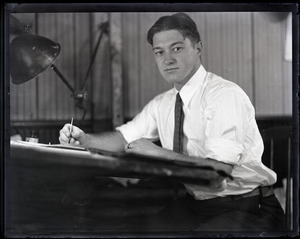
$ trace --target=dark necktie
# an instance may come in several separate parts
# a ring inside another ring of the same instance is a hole
[[[182,106],[182,100],[178,92],[176,96],[175,110],[174,114],[175,116],[174,132],[173,145],[173,151],[177,152],[178,153],[183,153],[183,126],[184,114]]]
[[[182,106],[182,100],[179,94],[180,93],[177,93],[176,98],[175,108],[174,115],[174,121],[175,119],[174,128],[173,148],[173,151],[179,153],[183,153],[183,126],[184,114]],[[180,190],[183,186],[180,182],[174,181],[173,183],[174,189],[173,200],[175,200],[180,197]],[[183,192],[185,193],[185,189]]]

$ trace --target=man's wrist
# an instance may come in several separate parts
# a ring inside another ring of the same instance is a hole
[[[81,138],[81,140],[80,141],[82,146],[87,148],[91,146],[90,145],[92,141],[92,136],[89,134],[87,134],[83,132]]]

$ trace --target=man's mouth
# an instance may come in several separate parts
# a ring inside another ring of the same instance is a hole
[[[171,73],[169,72],[173,72],[179,69],[177,68],[168,68],[164,70],[166,72]]]

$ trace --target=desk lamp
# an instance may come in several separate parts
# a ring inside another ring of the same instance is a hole
[[[37,77],[38,76],[49,67],[54,70],[59,77],[66,85],[70,90],[76,102],[76,106],[83,109],[82,104],[83,100],[86,99],[86,92],[80,92],[76,93],[73,87],[69,83],[63,75],[57,68],[54,64],[55,61],[60,52],[61,48],[59,44],[54,42],[47,38],[38,35],[28,34],[23,34],[14,38],[11,43],[10,48],[10,72],[13,84],[21,84],[26,82]]]
[[[84,89],[97,54],[103,34],[108,34],[109,22],[107,21],[100,24],[98,28],[100,32],[94,51],[91,57],[91,61],[88,68],[85,78],[82,83],[79,91],[75,91],[74,89],[54,64],[55,61],[60,52],[60,45],[47,38],[40,36],[22,32],[23,33],[13,39],[10,45],[10,72],[13,84],[21,84],[35,78],[49,67],[54,70],[59,77],[71,91],[77,107],[84,111],[82,119],[84,119],[86,111],[85,107],[83,105],[83,100],[87,99],[87,94]],[[21,25],[18,21],[16,25]]]

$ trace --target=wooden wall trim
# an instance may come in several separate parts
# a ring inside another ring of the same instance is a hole
[[[41,120],[43,121],[37,120],[32,120],[26,121],[23,120],[19,121],[11,121],[10,124],[11,127],[59,127],[59,126],[63,127],[64,124],[68,123],[70,123],[65,120]],[[81,124],[79,125],[87,126],[91,125],[91,121],[89,120],[83,120],[85,121],[79,120],[81,121],[77,121]]]
[[[111,66],[112,89],[113,93],[112,95],[113,117],[113,126],[115,127],[119,126],[124,122],[123,109],[123,85],[122,72],[123,74],[122,65],[122,56],[121,23],[121,13],[109,13],[110,25],[110,44]]]

